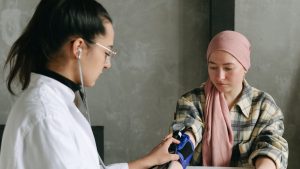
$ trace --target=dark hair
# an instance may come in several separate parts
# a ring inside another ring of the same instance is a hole
[[[11,94],[15,94],[12,88],[12,83],[18,76],[18,80],[21,84],[23,91],[29,86],[31,72],[38,71],[45,69],[48,62],[55,53],[67,42],[69,37],[74,36],[78,36],[82,38],[87,42],[92,43],[96,35],[105,34],[105,28],[103,24],[105,19],[112,23],[112,20],[105,8],[99,3],[94,0],[41,0],[37,7],[35,12],[21,36],[16,41],[12,46],[9,52],[4,68],[10,67],[8,76],[6,80],[8,89]]]

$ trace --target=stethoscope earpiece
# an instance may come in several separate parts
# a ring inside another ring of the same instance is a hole
[[[78,48],[77,51],[77,59],[80,59],[81,58],[82,48]]]

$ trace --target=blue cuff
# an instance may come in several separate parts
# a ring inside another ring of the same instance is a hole
[[[192,158],[194,150],[194,146],[192,142],[187,134],[183,133],[181,137],[180,138],[180,144],[178,144],[176,150],[176,154],[178,154],[180,158],[179,161],[184,169],[189,165],[190,161]]]

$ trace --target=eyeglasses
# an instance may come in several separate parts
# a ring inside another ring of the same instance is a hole
[[[107,64],[108,61],[111,61],[109,60],[117,54],[117,52],[112,50],[113,49],[110,49],[107,47],[97,42],[95,44],[100,47],[101,47],[107,51],[105,60]]]

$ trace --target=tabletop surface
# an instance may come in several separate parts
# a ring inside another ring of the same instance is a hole
[[[187,169],[250,169],[252,168],[248,168],[236,167],[214,167],[200,166],[188,166]]]

